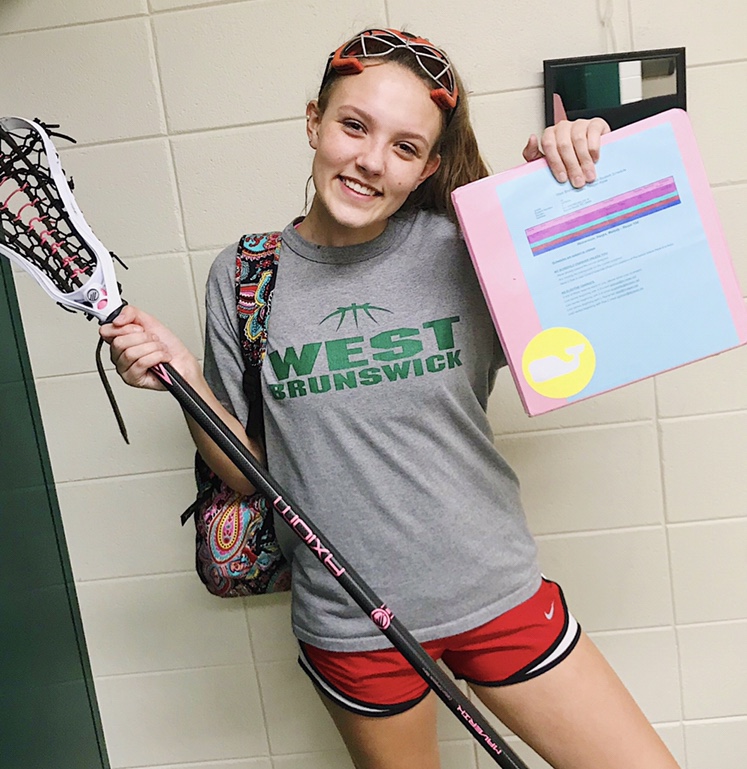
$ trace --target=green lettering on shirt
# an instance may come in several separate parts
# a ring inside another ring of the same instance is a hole
[[[443,355],[434,355],[426,358],[426,366],[427,370],[431,373],[435,373],[442,370],[446,367],[446,363],[445,359]]]
[[[325,344],[326,352],[329,368],[332,371],[346,369],[352,367],[364,366],[368,364],[368,359],[351,360],[351,355],[358,354],[362,354],[363,351],[361,346],[352,347],[356,343],[364,342],[364,337],[352,337],[328,341]]]
[[[362,369],[359,373],[358,377],[360,385],[372,385],[380,383],[382,380],[381,370],[374,367]]]
[[[389,381],[395,381],[398,379],[405,379],[409,376],[410,360],[394,364],[390,366],[386,365],[382,366],[383,371]]]
[[[333,376],[335,389],[339,391],[346,388],[353,389],[357,387],[356,372],[354,371],[350,371],[345,374],[335,373]]]
[[[437,344],[439,350],[445,350],[453,348],[455,345],[453,329],[453,324],[460,321],[459,315],[431,321],[423,323],[423,328],[432,328],[435,335]]]
[[[315,394],[319,394],[327,392],[331,389],[331,383],[329,375],[325,374],[318,377],[309,377],[308,382],[310,391]]]
[[[387,350],[386,352],[374,353],[373,358],[379,361],[392,361],[404,358],[410,358],[422,352],[423,348],[422,342],[417,339],[408,339],[407,337],[419,336],[419,330],[414,328],[399,328],[377,334],[370,339],[370,347]]]
[[[277,400],[281,400],[285,398],[284,385],[282,384],[270,384],[269,387],[273,399]]]
[[[321,347],[321,343],[304,344],[299,357],[294,347],[288,347],[285,351],[284,357],[281,357],[278,351],[273,351],[268,355],[273,369],[278,380],[286,380],[290,375],[291,368],[295,371],[296,376],[300,377],[309,375],[313,369]]]

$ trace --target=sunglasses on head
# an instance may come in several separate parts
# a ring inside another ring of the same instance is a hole
[[[370,29],[362,32],[342,45],[329,56],[321,85],[322,89],[333,72],[344,75],[360,73],[364,67],[361,58],[385,57],[398,49],[406,49],[410,51],[422,69],[437,87],[431,90],[431,98],[450,118],[458,103],[459,94],[451,64],[445,53],[431,44],[428,40],[396,30],[382,29]]]

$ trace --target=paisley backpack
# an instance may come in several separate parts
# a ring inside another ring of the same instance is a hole
[[[290,589],[290,567],[280,550],[275,534],[272,509],[261,492],[245,497],[225,485],[196,452],[195,463],[197,494],[195,502],[181,515],[182,525],[194,515],[196,531],[196,571],[210,593],[222,597],[233,597],[284,591]],[[245,369],[242,383],[249,407],[246,431],[250,437],[264,440],[260,372],[264,356],[267,334],[267,323],[275,281],[280,244],[280,232],[244,235],[239,242],[236,258],[236,305],[240,340]]]

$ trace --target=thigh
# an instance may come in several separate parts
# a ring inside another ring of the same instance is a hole
[[[415,706],[400,714],[384,717],[367,717],[352,712],[337,705],[317,690],[345,743],[356,769],[440,769],[436,722],[436,709],[437,699],[431,692]]]
[[[587,636],[583,633],[578,644],[565,660],[542,675],[524,682],[502,687],[472,686],[473,690],[493,713],[556,769],[629,769],[632,765],[639,769],[678,769],[678,765],[612,669]]]

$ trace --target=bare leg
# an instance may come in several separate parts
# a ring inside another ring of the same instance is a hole
[[[578,645],[566,659],[548,672],[528,681],[504,687],[473,687],[474,691],[493,713],[556,769],[678,769],[678,765],[610,666],[587,636],[582,635]]]
[[[431,693],[422,701],[404,713],[388,717],[372,717],[360,716],[342,708],[320,694],[321,698],[331,715],[348,749],[356,769],[439,769],[440,765],[436,725],[436,697]]]

